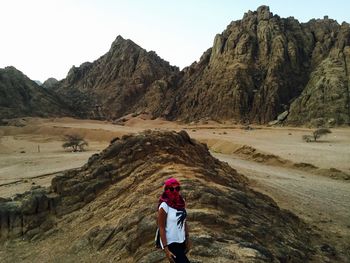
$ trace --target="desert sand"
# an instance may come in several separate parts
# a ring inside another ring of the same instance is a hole
[[[36,185],[49,186],[52,178],[63,171],[84,165],[92,154],[97,153],[105,148],[113,138],[147,129],[166,130],[180,130],[185,129],[191,137],[207,144],[215,157],[229,164],[240,173],[248,177],[252,186],[257,190],[272,197],[280,207],[291,211],[312,225],[316,230],[325,235],[340,249],[346,249],[350,243],[350,180],[348,180],[350,173],[350,128],[338,128],[332,129],[332,133],[316,142],[307,143],[302,141],[302,135],[311,133],[312,129],[283,127],[277,128],[254,126],[245,130],[242,126],[223,123],[185,124],[160,120],[150,120],[145,116],[139,116],[135,118],[130,118],[122,126],[103,121],[79,120],[68,118],[50,119],[30,118],[20,119],[21,127],[11,126],[0,126],[0,197],[6,198],[25,191]],[[89,144],[86,152],[72,152],[61,147],[63,134],[78,133],[84,136]]]

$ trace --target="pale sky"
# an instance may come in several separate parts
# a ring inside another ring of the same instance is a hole
[[[346,0],[302,0],[285,1],[279,0],[267,0],[263,1],[255,0],[0,0],[0,68],[7,66],[13,66],[20,70],[31,79],[43,81],[50,77],[54,77],[59,80],[65,77],[72,65],[78,66],[87,61],[92,62],[107,52],[117,35],[130,39],[148,51],[153,50],[161,57],[181,69],[198,60],[204,51],[211,47],[216,34],[222,32],[231,21],[241,19],[248,10],[254,11],[261,5],[270,5],[270,11],[282,17],[293,16],[301,22],[306,22],[313,18],[321,18],[325,15],[337,20],[340,25],[343,21],[350,22],[350,1]]]

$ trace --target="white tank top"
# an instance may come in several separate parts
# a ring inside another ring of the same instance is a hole
[[[159,205],[159,209],[163,208],[163,209],[167,214],[166,225],[165,229],[166,233],[167,243],[168,245],[172,243],[183,243],[185,240],[185,230],[186,212],[182,210],[178,210],[168,206],[165,202],[162,202],[160,206]],[[164,247],[161,240],[160,241],[162,248],[164,248]]]

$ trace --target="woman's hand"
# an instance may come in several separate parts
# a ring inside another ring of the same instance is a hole
[[[185,254],[189,252],[192,247],[192,242],[188,239],[190,238],[186,238],[185,243]]]
[[[166,256],[170,263],[175,263],[174,258],[176,258],[176,256],[167,248],[169,247],[165,247],[164,250],[166,254]]]

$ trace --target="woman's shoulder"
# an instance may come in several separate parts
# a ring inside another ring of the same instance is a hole
[[[169,208],[168,204],[166,202],[162,202],[159,206],[159,209],[162,208],[167,212]]]

